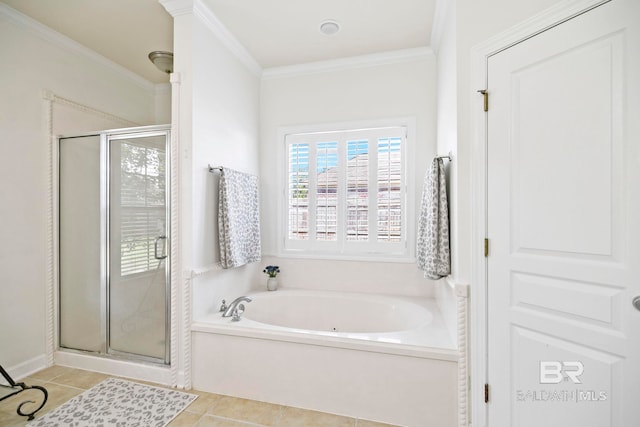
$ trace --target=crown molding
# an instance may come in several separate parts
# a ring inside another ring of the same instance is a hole
[[[218,38],[255,76],[260,77],[262,73],[262,68],[240,41],[234,36],[205,4],[200,0],[194,0],[194,14],[199,17]]]
[[[134,83],[145,90],[153,92],[155,85],[137,74],[127,69],[70,38],[50,28],[30,17],[0,2],[0,17],[4,17],[15,24],[27,30],[44,40],[70,52],[78,54],[107,68],[113,72]]]
[[[451,8],[455,8],[455,1],[445,0],[436,0],[435,10],[431,36],[431,46],[436,55],[440,47],[441,39],[445,29],[446,20]]]
[[[194,0],[159,0],[160,3],[171,16],[175,18],[176,17],[192,13],[194,6]]]
[[[262,73],[262,68],[259,64],[245,47],[226,27],[209,8],[204,0],[160,0],[160,2],[165,8],[174,18],[183,15],[192,14],[203,22],[207,27],[222,43],[228,50],[256,76],[260,77]]]
[[[263,80],[293,77],[314,74],[344,70],[393,64],[411,62],[436,57],[430,47],[421,47],[419,48],[405,49],[357,56],[288,66],[268,68],[263,70],[262,75]]]

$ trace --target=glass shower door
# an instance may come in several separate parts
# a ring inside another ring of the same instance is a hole
[[[167,341],[168,319],[167,210],[167,164],[166,159],[167,133],[157,134],[113,135],[109,137],[109,233],[108,351],[113,354],[126,353],[168,361],[169,350]]]
[[[93,352],[103,352],[105,338],[103,321],[106,283],[104,271],[105,267],[103,245],[105,239],[101,211],[103,195],[101,177],[102,154],[100,134],[87,136],[63,138],[59,140],[59,279],[60,286],[59,299],[59,342],[61,347]]]

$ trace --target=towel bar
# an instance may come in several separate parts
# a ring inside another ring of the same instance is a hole
[[[446,159],[450,161],[454,160],[453,159],[453,155],[451,151],[450,151],[448,155],[445,155],[437,156],[436,159]]]

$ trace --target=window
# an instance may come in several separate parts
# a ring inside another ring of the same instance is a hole
[[[119,218],[120,268],[121,277],[156,269],[159,261],[156,257],[156,244],[163,249],[165,241],[155,242],[158,238],[164,234],[166,210],[165,203],[165,146],[159,142],[153,145],[148,141],[138,143],[134,140],[124,140],[118,144],[119,158],[118,178],[112,182],[115,197],[119,199],[119,212],[115,212],[114,221]],[[117,201],[113,207],[118,207]]]
[[[284,251],[289,253],[324,254],[341,257],[407,257],[406,164],[406,141],[407,127],[401,126],[341,131],[293,133],[285,135],[286,157],[286,187],[284,205],[285,218]]]

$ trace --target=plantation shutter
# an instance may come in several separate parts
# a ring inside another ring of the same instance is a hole
[[[406,195],[404,158],[406,131],[405,127],[386,127],[373,129],[295,134],[287,135],[285,139],[286,147],[287,175],[285,205],[286,219],[285,250],[339,254],[406,254]]]

